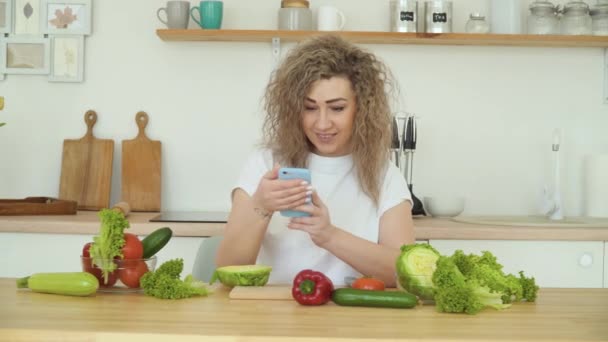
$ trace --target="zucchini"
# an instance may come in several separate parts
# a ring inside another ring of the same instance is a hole
[[[344,306],[382,307],[387,308],[414,308],[417,304],[417,297],[409,293],[401,291],[384,291],[364,290],[348,288],[341,288],[334,291],[332,295],[332,301],[339,305]]]
[[[68,273],[37,273],[27,277],[17,279],[17,288],[28,288],[35,292],[56,294],[74,296],[88,296],[96,293],[99,286],[99,280],[93,275],[86,272],[70,272]]]
[[[164,227],[158,229],[151,233],[142,240],[143,248],[143,258],[147,259],[153,256],[165,246],[172,237],[172,230],[168,227]]]

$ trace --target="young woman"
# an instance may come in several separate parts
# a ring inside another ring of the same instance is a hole
[[[389,159],[391,116],[386,90],[391,84],[390,72],[375,56],[333,35],[313,38],[294,47],[274,74],[266,90],[265,101],[264,146],[250,156],[232,193],[232,208],[216,258],[216,266],[258,264],[273,266],[270,283],[291,283],[295,275],[304,268],[324,272],[336,284],[344,284],[344,278],[368,275],[381,279],[389,286],[395,286],[395,264],[401,245],[414,242],[413,224],[411,214],[411,198],[404,179]],[[297,180],[278,180],[278,171],[280,166],[308,168],[311,174],[312,184]],[[291,219],[280,215],[279,211],[288,209],[308,212],[311,216]],[[307,195],[312,195],[312,203],[307,203]]]

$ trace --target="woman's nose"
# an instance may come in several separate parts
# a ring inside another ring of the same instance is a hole
[[[331,122],[326,110],[322,109],[320,109],[319,114],[319,116],[318,116],[315,124],[317,128],[318,129],[322,130],[327,129],[331,127]]]

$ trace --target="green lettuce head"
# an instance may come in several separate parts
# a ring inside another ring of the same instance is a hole
[[[255,265],[240,265],[236,266],[228,266],[217,268],[214,273],[210,281],[212,285],[218,278],[222,284],[229,287],[240,286],[264,286],[268,281],[272,268],[271,266]]]
[[[405,245],[401,247],[401,253],[396,262],[397,280],[398,286],[404,290],[417,296],[422,299],[433,300],[435,291],[432,278],[436,268],[436,263],[440,256],[438,251],[428,244],[412,244],[410,245]]]

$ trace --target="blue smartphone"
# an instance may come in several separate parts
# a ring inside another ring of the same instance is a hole
[[[311,179],[310,170],[303,168],[280,168],[279,171],[278,177],[283,180],[298,179],[304,180],[311,184]],[[310,214],[305,212],[298,211],[292,210],[284,210],[279,212],[281,215],[287,217],[303,217],[310,216]],[[311,203],[312,200],[311,195],[307,195],[307,203]]]

